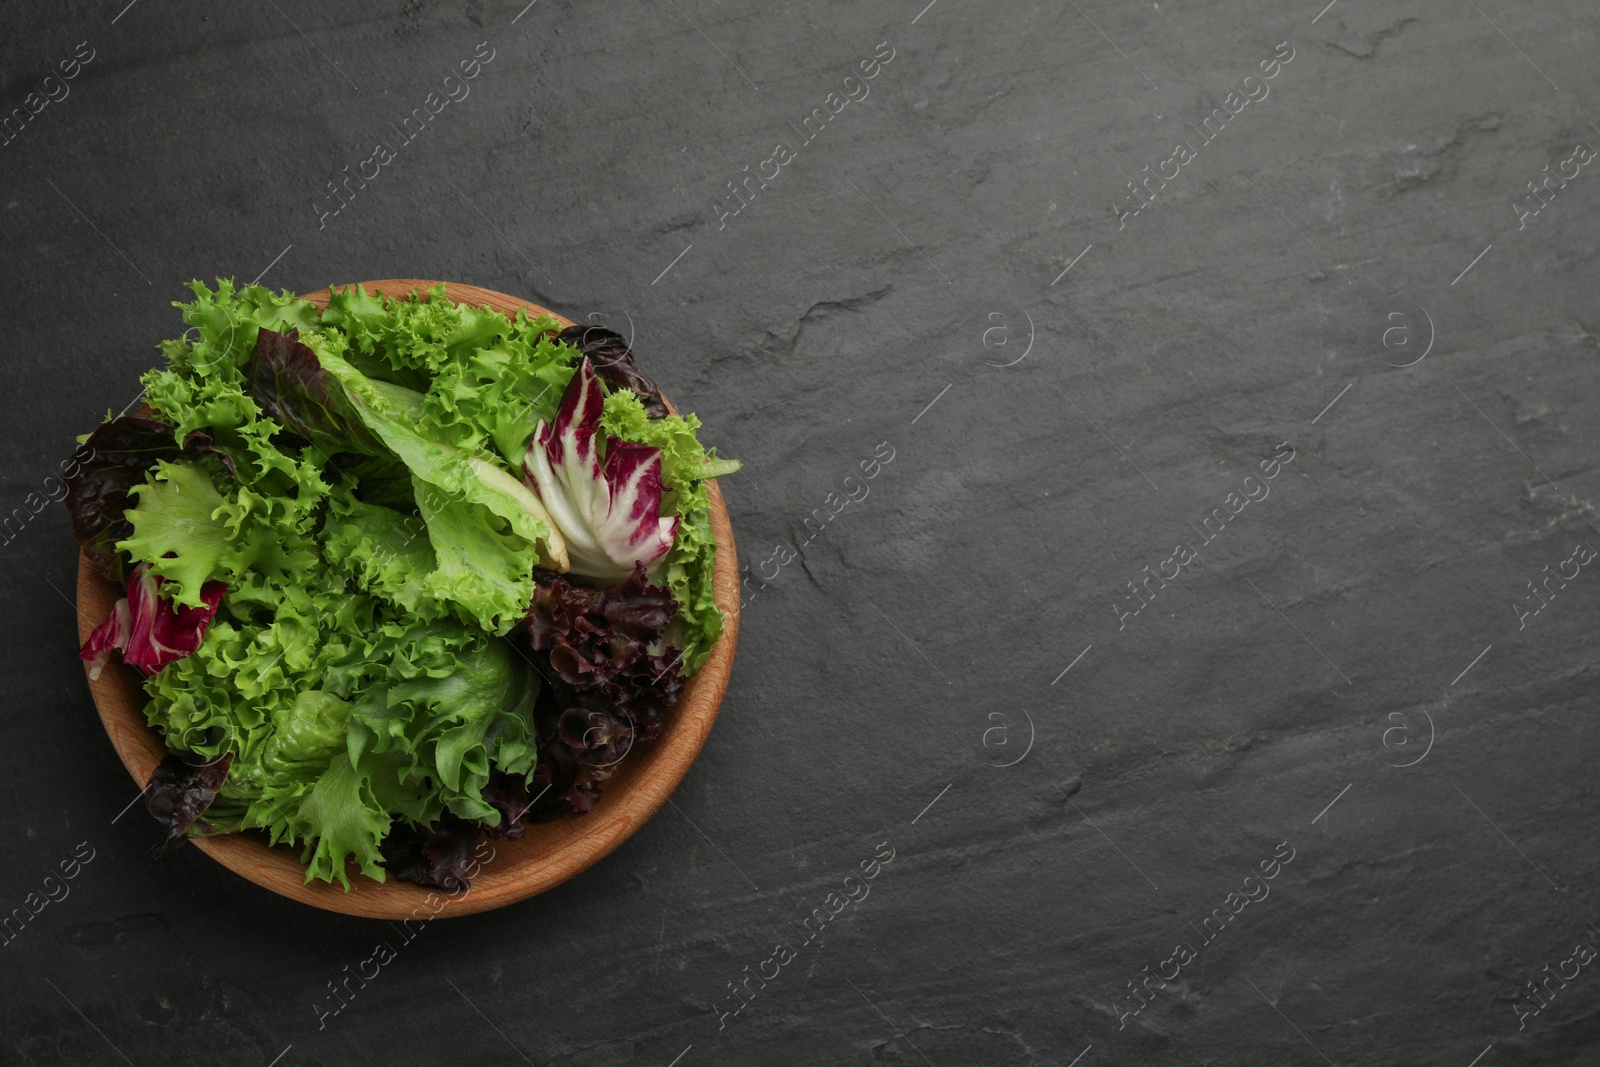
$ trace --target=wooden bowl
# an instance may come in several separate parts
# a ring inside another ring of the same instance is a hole
[[[453,895],[393,879],[380,883],[349,869],[353,890],[318,881],[307,885],[296,847],[270,847],[256,830],[191,840],[191,844],[236,873],[282,896],[327,910],[371,918],[395,920],[472,914],[529,898],[574,877],[618,847],[656,813],[683,778],[702,747],[715,719],[731,673],[738,628],[739,582],[733,535],[719,487],[714,480],[709,487],[711,524],[718,545],[713,581],[715,600],[724,615],[725,631],[699,672],[688,680],[659,737],[629,753],[603,788],[602,798],[592,812],[527,826],[522,840],[490,839],[494,852],[465,890]],[[113,746],[137,784],[143,786],[167,752],[160,737],[146,723],[140,674],[115,660],[89,687]],[[77,596],[80,644],[107,617],[124,590],[100,577],[85,558],[80,557]],[[518,308],[571,325],[570,321],[526,300],[468,285],[446,283],[446,295],[454,301],[493,308],[513,316]],[[366,289],[400,297],[438,283],[413,278],[364,282]],[[325,309],[330,295],[327,289],[305,295],[310,302]],[[153,845],[160,835],[152,824],[149,834]]]

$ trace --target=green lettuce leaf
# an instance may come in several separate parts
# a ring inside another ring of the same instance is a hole
[[[707,509],[698,509],[682,516],[673,548],[665,558],[663,578],[679,608],[667,632],[668,639],[683,650],[682,663],[683,673],[691,674],[699,670],[723,632],[724,620],[720,609],[716,606],[713,581],[716,546]]]
[[[349,588],[340,570],[314,564],[298,586],[272,588],[259,576],[228,594],[199,651],[146,679],[146,716],[174,749],[214,756],[228,750],[236,757],[207,820],[216,831],[264,828],[272,841],[300,844],[308,877],[347,882],[346,863],[381,881],[378,846],[396,815],[426,824],[449,810],[465,818],[497,820],[497,813],[480,796],[492,768],[527,775],[535,759],[533,712],[540,682],[537,672],[505,641],[449,617],[421,624],[394,604]]]
[[[190,304],[177,303],[189,328],[182,337],[161,343],[161,350],[167,361],[167,373],[198,380],[213,379],[236,386],[243,383],[242,368],[254,346],[258,329],[264,326],[282,331],[315,328],[320,323],[316,307],[286,292],[275,295],[263,286],[249,285],[236,291],[232,280],[221,279],[214,292],[198,280],[188,284],[196,299]]]
[[[537,496],[486,452],[465,450],[424,436],[416,428],[422,397],[398,386],[369,379],[341,357],[337,345],[319,337],[307,337],[304,342],[316,352],[325,372],[339,381],[364,424],[420,479],[449,499],[483,506],[507,522],[512,530],[530,544],[545,547],[548,562],[559,568],[565,566],[565,553],[560,536]]]
[[[381,862],[380,845],[393,820],[385,801],[376,794],[373,777],[358,770],[344,751],[331,757],[324,771],[308,789],[296,796],[294,815],[286,817],[293,830],[288,834],[275,834],[277,838],[300,839],[307,843],[301,859],[307,866],[307,881],[314,877],[337,879],[349,889],[346,863],[353,861],[363,874],[380,882],[386,877]]]
[[[530,544],[512,532],[504,521],[488,509],[472,503],[446,499],[418,479],[416,487],[417,499],[437,567],[423,578],[423,586],[430,595],[456,603],[486,631],[505,634],[527,614],[535,592],[534,569],[539,561]]]
[[[432,780],[444,805],[459,817],[498,823],[498,812],[481,797],[492,765],[509,774],[529,774],[535,760],[532,715],[541,682],[533,666],[503,640],[485,640],[445,671],[395,669],[384,682],[369,689],[350,711],[349,754],[358,767],[369,760],[395,754],[401,758],[400,777],[406,781]]]
[[[129,490],[138,503],[125,514],[134,532],[116,546],[138,562],[149,562],[153,571],[170,582],[161,591],[181,606],[199,606],[202,583],[215,577],[232,583],[249,570],[285,577],[316,562],[309,539],[280,523],[272,501],[242,486],[228,499],[218,492],[204,468],[194,462],[157,462],[148,481]]]
[[[432,621],[444,611],[429,588],[428,578],[438,565],[423,518],[356,499],[348,487],[342,487],[330,495],[329,512],[322,533],[323,553],[330,562],[340,565],[359,589],[394,603],[421,621]]]

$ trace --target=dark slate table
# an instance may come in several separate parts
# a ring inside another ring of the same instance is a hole
[[[1597,468],[1596,11],[1583,0],[1188,4],[728,3],[202,4],[111,1],[3,9],[3,185],[9,414],[3,434],[6,861],[0,865],[0,910],[20,907],[64,861],[77,876],[4,946],[0,1062],[26,1064],[1040,1064],[1512,1065],[1592,1063],[1598,1039],[1596,777]],[[52,478],[76,435],[129,404],[188,280],[223,275],[303,291],[362,278],[437,276],[516,293],[629,332],[644,365],[746,471],[723,481],[751,582],[735,676],[714,735],[671,805],[611,858],[553,893],[499,912],[431,924],[337,1010],[331,991],[395,932],[275,899],[192,850],[154,863],[148,824],[94,715],[74,645],[74,552]]]

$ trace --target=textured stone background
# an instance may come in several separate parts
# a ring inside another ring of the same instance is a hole
[[[1518,997],[1596,932],[1595,642],[1600,576],[1588,567],[1520,630],[1517,601],[1582,540],[1598,546],[1596,224],[1600,177],[1589,165],[1519,230],[1515,200],[1580,142],[1600,146],[1595,9],[1583,0],[1234,3],[728,3],[173,3],[109,1],[0,8],[0,82],[7,113],[84,40],[96,58],[0,152],[10,417],[4,421],[0,545],[7,722],[0,758],[6,825],[0,911],[16,907],[82,841],[96,858],[3,952],[0,1062],[62,1064],[1023,1064],[1573,1064],[1593,1062],[1600,1032],[1594,964],[1518,1029]],[[754,570],[783,543],[801,551],[746,607],[736,674],[711,742],[670,806],[612,858],[559,890],[514,908],[430,926],[337,1016],[317,1019],[334,981],[391,931],[286,903],[191,851],[152,863],[153,827],[122,810],[132,789],[95,719],[74,647],[71,541],[62,507],[26,508],[81,432],[129,403],[190,277],[264,280],[299,292],[366,277],[425,276],[473,282],[632,329],[641,362],[747,472],[724,480],[745,564]],[[495,50],[481,76],[339,214],[318,222],[325,183],[354,165],[483,41]],[[730,990],[885,841],[896,852],[864,901],[845,910],[735,1017]],[[1295,857],[1212,945],[1192,929],[1284,841]],[[1208,546],[1193,528],[1283,442],[1294,461]],[[1284,41],[1295,57],[1210,145],[1191,130]],[[793,129],[883,43],[894,57],[809,145]],[[1119,629],[1126,584],[1183,541],[1200,557]],[[802,523],[883,442],[896,458],[809,544]],[[1120,229],[1112,207],[1182,139],[1199,156]],[[1200,955],[1136,1017],[1127,985],[1183,941]],[[798,157],[736,217],[726,187],[782,142]]]

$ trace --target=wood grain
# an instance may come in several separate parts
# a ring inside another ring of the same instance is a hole
[[[630,752],[607,783],[597,808],[585,815],[529,826],[520,841],[492,840],[494,853],[467,890],[452,895],[393,880],[379,884],[350,868],[352,892],[323,882],[306,883],[297,848],[268,846],[255,832],[198,839],[191,843],[228,869],[282,896],[324,909],[350,915],[389,920],[466,915],[522,901],[576,876],[615,849],[656,813],[683,778],[710,734],[731,674],[739,622],[739,587],[734,538],[720,489],[715,481],[709,484],[711,526],[718,544],[713,581],[715,600],[725,616],[725,632],[698,673],[688,680],[659,738]],[[145,723],[140,675],[118,661],[89,686],[110,741],[137,784],[144,785],[166,752],[160,737]],[[80,644],[108,616],[122,589],[98,576],[86,558],[80,557],[77,594]],[[530,302],[474,286],[446,282],[446,295],[453,300],[513,314],[519,309],[550,316],[567,326],[570,321]],[[438,283],[414,278],[363,282],[367,289],[400,297]],[[320,308],[328,305],[328,289],[305,295]]]

